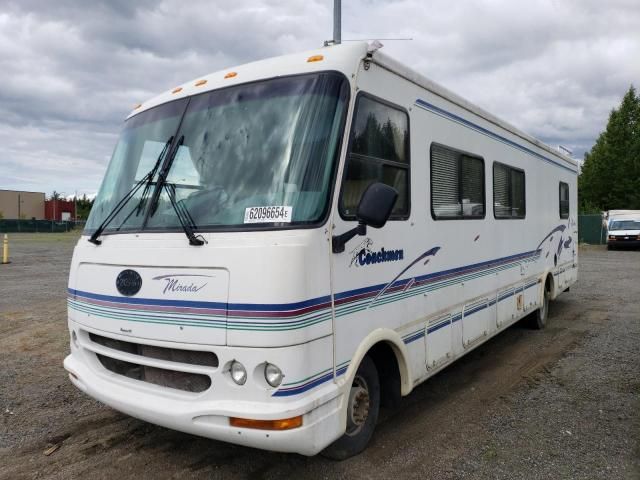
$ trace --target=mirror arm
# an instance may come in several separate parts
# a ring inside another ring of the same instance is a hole
[[[332,249],[333,253],[340,253],[344,252],[345,248],[345,244],[350,240],[357,235],[366,235],[367,228],[364,223],[359,223],[356,227],[352,229],[347,231],[340,235],[334,235],[332,238]]]

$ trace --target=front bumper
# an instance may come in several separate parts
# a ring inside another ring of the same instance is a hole
[[[95,354],[72,342],[72,352],[63,362],[73,384],[88,395],[117,410],[142,420],[176,430],[226,442],[268,450],[315,455],[344,433],[344,422],[340,420],[343,398],[342,391],[332,382],[294,398],[290,397],[285,398],[255,395],[251,390],[229,384],[220,378],[216,379],[211,389],[202,393],[184,392],[124,377],[105,369],[96,359]],[[279,431],[232,427],[229,423],[230,417],[266,420],[291,418],[299,415],[303,416],[302,426],[294,429]],[[251,354],[263,359],[265,349],[244,349],[234,349],[251,363]]]
[[[611,247],[618,248],[640,248],[640,240],[614,240],[608,239],[607,241],[607,245]]]

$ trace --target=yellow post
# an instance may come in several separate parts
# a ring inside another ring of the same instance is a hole
[[[3,251],[2,264],[6,264],[10,263],[9,258],[9,246],[8,235],[4,233],[3,246]]]

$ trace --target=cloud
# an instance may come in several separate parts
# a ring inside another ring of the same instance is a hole
[[[84,2],[77,0],[22,0],[5,3],[0,14],[0,188],[90,193],[97,190],[124,118],[131,106],[169,88],[212,71],[266,57],[313,48],[332,36],[331,0],[237,0],[233,2],[202,0],[163,0]],[[534,3],[497,0],[454,2],[447,0],[351,0],[344,3],[343,38],[413,37],[413,42],[385,42],[384,50],[422,73],[527,132],[551,144],[563,144],[581,156],[592,144],[629,85],[640,79],[640,37],[637,33],[640,16],[635,0],[613,0],[604,5],[593,0],[542,0]]]

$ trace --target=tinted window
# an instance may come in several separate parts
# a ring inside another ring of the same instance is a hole
[[[510,218],[524,218],[526,214],[525,183],[525,171],[499,163],[494,163],[493,172],[494,208],[494,216],[499,219]]]
[[[480,157],[474,156],[443,146],[434,144],[431,148],[431,207],[433,219],[478,218],[483,218],[485,214],[484,160]]]
[[[567,183],[561,182],[559,184],[559,210],[560,218],[565,219],[569,218],[569,187]]]
[[[406,218],[409,213],[409,140],[408,114],[400,109],[381,102],[365,95],[360,95],[357,102],[351,136],[351,143],[348,155],[340,205],[341,214],[346,218],[354,218],[359,201],[364,191],[371,183],[382,182],[395,188],[399,195],[390,218]]]

